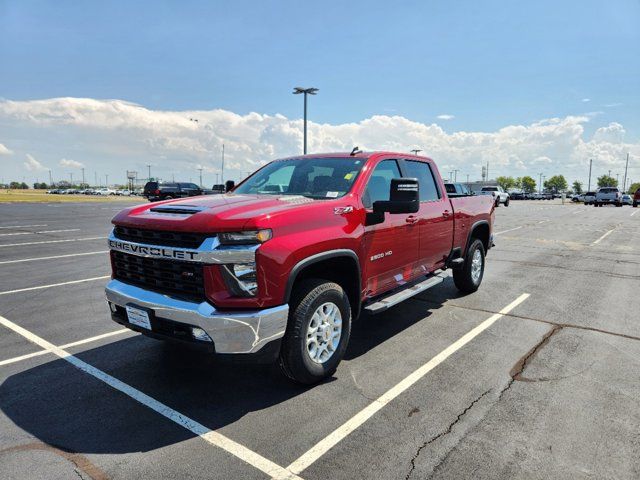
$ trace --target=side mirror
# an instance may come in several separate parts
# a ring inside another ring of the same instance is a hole
[[[228,192],[232,190],[235,186],[235,182],[233,180],[229,180],[225,182],[225,192]]]
[[[378,214],[386,212],[391,213],[415,213],[419,211],[420,204],[419,199],[419,184],[417,178],[395,178],[391,180],[389,201],[375,201],[373,204],[373,211]]]

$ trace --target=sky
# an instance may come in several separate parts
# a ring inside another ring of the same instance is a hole
[[[436,160],[444,177],[458,169],[458,179],[478,179],[481,166],[489,162],[491,175],[565,175],[569,181],[587,181],[589,157],[594,159],[594,175],[624,173],[625,154],[630,153],[629,178],[640,180],[640,6],[638,0],[517,2],[509,1],[343,1],[313,2],[261,1],[89,2],[0,0],[0,180],[48,180],[48,169],[55,179],[78,179],[83,167],[88,181],[109,175],[109,182],[124,183],[126,170],[135,170],[144,178],[150,163],[153,176],[195,181],[203,167],[205,184],[212,184],[221,168],[221,149],[225,144],[225,177],[238,179],[271,159],[298,154],[302,151],[302,98],[291,94],[293,86],[319,87],[318,95],[309,99],[309,143],[311,152],[350,150],[354,147],[403,151],[418,148]]]

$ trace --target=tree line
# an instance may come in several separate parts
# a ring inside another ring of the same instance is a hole
[[[523,191],[525,193],[532,193],[536,191],[537,187],[537,182],[530,176],[517,177],[505,176],[500,176],[496,178],[496,183],[505,190],[510,190],[514,189]],[[554,175],[544,181],[543,186],[546,191],[559,192],[565,192],[569,190],[568,182],[563,175]],[[597,178],[597,187],[618,187],[618,182],[615,178],[605,174]],[[572,183],[572,192],[578,194],[583,193],[583,183],[577,180]],[[634,193],[640,186],[640,182],[636,182],[629,187],[628,191]]]

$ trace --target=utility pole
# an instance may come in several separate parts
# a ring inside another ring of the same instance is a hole
[[[542,174],[543,176],[542,172],[540,173],[539,174],[539,193],[542,193]]]
[[[314,87],[308,88],[295,87],[292,93],[295,94],[304,94],[304,110],[303,133],[303,154],[306,155],[307,153],[307,95],[316,95],[319,89]]]
[[[623,192],[625,192],[626,191],[627,175],[629,159],[629,153],[627,153],[625,171],[624,175],[624,179]]]
[[[84,186],[85,182],[85,168],[83,167],[81,168],[82,172],[82,183]]]
[[[589,174],[588,187],[587,191],[588,193],[591,189],[590,188],[591,179],[592,165],[593,160],[591,159],[590,158],[589,170]]]
[[[222,153],[221,172],[221,182],[224,183],[224,164],[225,146],[223,142],[222,147]]]
[[[202,183],[202,173],[203,169],[202,168],[198,168],[199,172],[200,183],[199,184],[201,188],[203,184]]]

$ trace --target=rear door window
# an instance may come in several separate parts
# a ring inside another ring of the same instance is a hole
[[[440,199],[441,197],[439,190],[437,187],[434,176],[429,163],[425,162],[406,160],[405,165],[407,172],[407,177],[413,178],[417,178],[419,183],[419,187],[420,201],[434,201]]]

